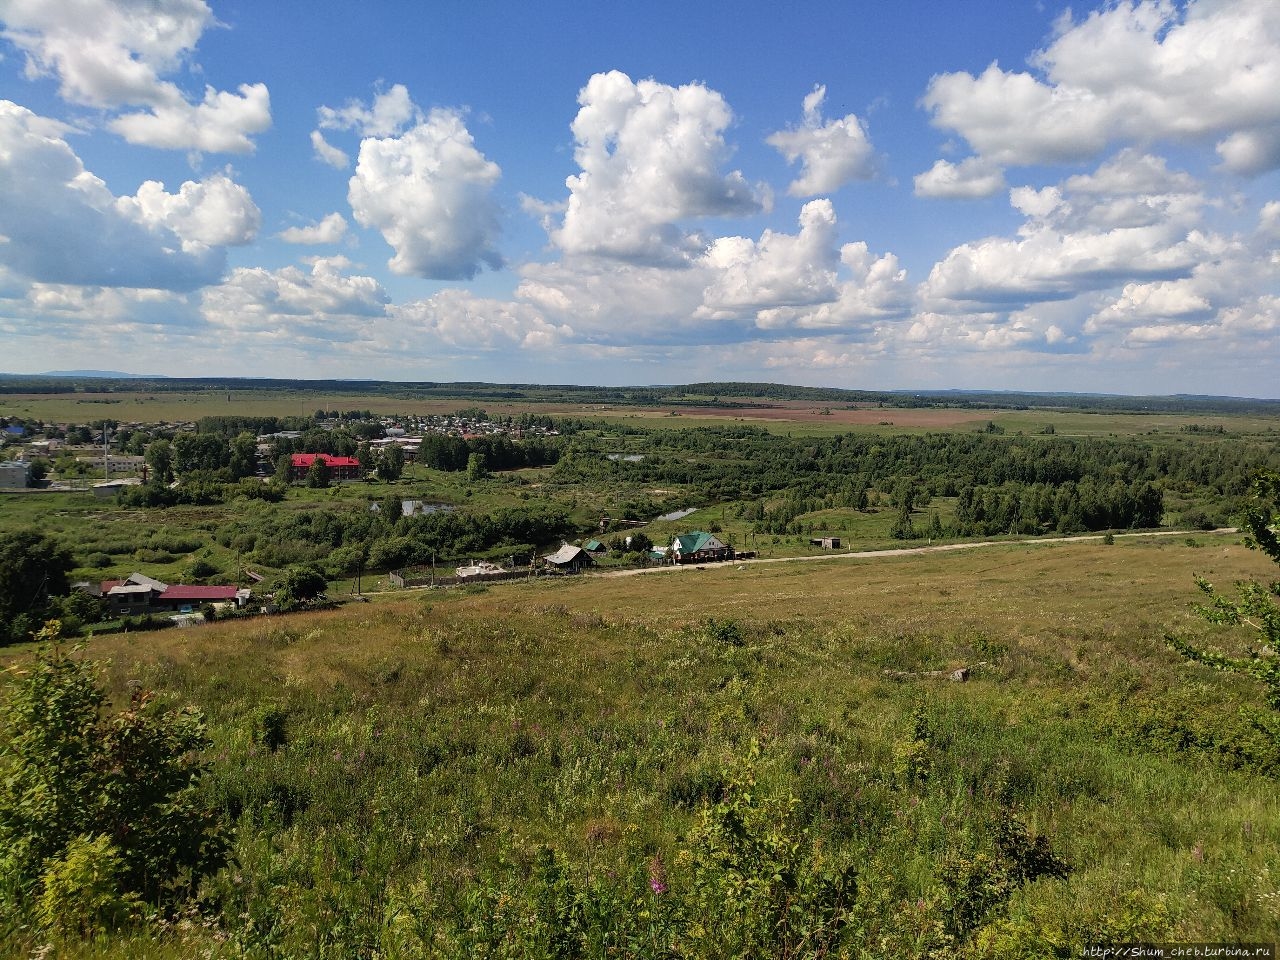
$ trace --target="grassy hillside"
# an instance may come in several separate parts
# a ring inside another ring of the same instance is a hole
[[[1280,926],[1280,738],[1256,684],[1183,662],[1162,640],[1171,630],[1235,651],[1245,636],[1203,623],[1190,611],[1195,573],[1220,583],[1273,576],[1273,565],[1225,535],[1005,546],[951,553],[742,566],[394,595],[335,611],[94,640],[86,655],[111,659],[104,678],[120,703],[134,681],[207,711],[213,742],[206,793],[235,829],[235,864],[205,886],[208,912],[153,930],[58,947],[69,956],[755,956],[1008,957],[1072,955],[1091,942],[1273,939]],[[2,949],[22,956],[43,942],[31,931],[10,931]],[[931,674],[969,667],[966,683]]]

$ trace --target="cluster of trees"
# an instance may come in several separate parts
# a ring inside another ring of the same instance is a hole
[[[446,434],[429,434],[423,437],[417,461],[432,469],[454,472],[474,469],[473,457],[477,457],[487,470],[499,471],[553,465],[559,460],[560,450],[555,438],[533,437],[517,441],[505,434],[467,438]]]
[[[286,417],[234,415],[204,416],[197,421],[196,432],[216,434],[229,438],[244,431],[257,435],[276,433],[280,431],[304,431],[316,427],[315,421],[308,417]]]
[[[1069,482],[1054,487],[1044,484],[1025,485],[1013,483],[998,487],[965,487],[960,491],[955,509],[956,534],[960,536],[981,536],[1011,533],[1040,533],[1053,530],[1064,533],[1094,530],[1158,527],[1164,514],[1163,494],[1152,482],[1142,481],[1128,484],[1118,481],[1103,485],[1087,478],[1078,484]]]
[[[1036,529],[1088,530],[1159,525],[1163,489],[1174,488],[1218,500],[1242,495],[1258,470],[1280,466],[1280,451],[1266,445],[1154,440],[1147,438],[1069,438],[1048,434],[1026,437],[990,433],[883,436],[849,434],[827,438],[789,438],[748,426],[643,432],[612,424],[607,429],[642,460],[608,460],[604,443],[585,434],[571,437],[553,475],[563,483],[615,481],[637,485],[686,485],[708,501],[761,500],[751,516],[762,533],[792,533],[797,516],[814,510],[836,507],[867,509],[873,491],[893,493],[905,485],[914,491],[912,509],[922,508],[930,497],[958,497],[965,488],[982,490],[983,503],[962,519],[963,533],[981,534]],[[766,510],[763,500],[782,497]]]
[[[347,509],[265,513],[260,515],[240,517],[219,527],[213,534],[217,542],[266,566],[279,567],[313,562],[332,577],[347,576],[363,568],[386,569],[430,563],[434,559],[445,562],[490,554],[528,558],[535,548],[571,534],[574,528],[566,511],[557,507],[503,508],[490,513],[443,511],[409,517],[402,516],[400,499],[391,496],[375,504],[357,505]]]
[[[641,531],[628,534],[620,534],[611,538],[608,543],[610,550],[620,554],[634,554],[645,555],[654,549],[654,544],[650,537]]]
[[[68,591],[68,575],[73,566],[72,552],[47,535],[34,530],[20,530],[0,534],[0,644],[26,641],[44,620],[61,612],[60,600]]]

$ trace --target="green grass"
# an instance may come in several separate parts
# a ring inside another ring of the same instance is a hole
[[[497,922],[510,956],[554,956],[537,932],[550,902],[585,904],[585,936],[628,930],[655,935],[640,914],[669,924],[693,951],[693,903],[706,923],[723,921],[734,875],[706,846],[719,801],[742,804],[741,784],[754,781],[746,815],[759,857],[795,849],[796,870],[815,881],[840,862],[859,871],[846,946],[854,956],[1036,956],[1101,940],[1267,940],[1280,925],[1280,795],[1275,788],[1280,750],[1250,724],[1269,718],[1255,684],[1182,662],[1160,639],[1170,629],[1237,651],[1245,636],[1205,625],[1190,612],[1194,572],[1219,582],[1271,576],[1272,565],[1226,536],[1203,536],[1195,548],[1176,538],[1118,538],[1115,543],[1011,545],[938,554],[737,566],[403,594],[330,612],[95,639],[88,653],[110,659],[109,686],[119,700],[134,679],[209,712],[214,742],[207,791],[235,822],[237,866],[208,887],[217,911],[206,921],[157,937],[109,940],[67,956],[482,955],[478,932]],[[962,876],[994,877],[994,824],[1016,815],[1070,870],[1017,885],[962,930],[945,931]],[[267,706],[284,711],[287,744],[274,753],[261,747],[258,723]],[[655,900],[644,871],[657,853],[666,863],[671,891]],[[965,684],[913,674],[970,666]],[[547,874],[542,849],[552,848],[564,874]],[[19,934],[8,947],[28,953],[36,943]]]

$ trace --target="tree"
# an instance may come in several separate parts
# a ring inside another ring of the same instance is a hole
[[[219,435],[208,433],[198,433],[180,432],[175,437],[172,443],[174,472],[180,476],[199,470],[215,471],[224,466],[229,453],[227,444]]]
[[[1280,710],[1280,603],[1280,581],[1264,585],[1256,581],[1238,582],[1236,597],[1221,594],[1204,578],[1196,577],[1197,586],[1208,598],[1208,602],[1197,606],[1196,611],[1213,623],[1229,625],[1245,625],[1257,632],[1261,646],[1249,648],[1247,657],[1232,657],[1194,647],[1181,638],[1172,635],[1166,638],[1170,645],[1185,657],[1219,670],[1253,676],[1265,685],[1267,702],[1272,709]],[[1249,548],[1259,550],[1280,565],[1280,538],[1274,528],[1280,521],[1280,475],[1265,472],[1253,480],[1251,498],[1242,518],[1247,532],[1245,543]]]
[[[941,539],[945,535],[938,512],[935,510],[931,516],[927,534],[930,539]]]
[[[900,508],[890,532],[891,538],[904,540],[915,539],[918,535],[912,522],[909,507],[904,503]]]
[[[307,488],[328,488],[331,479],[332,472],[324,456],[316,455],[308,469],[306,480]]]
[[[145,461],[151,472],[151,479],[156,482],[166,484],[171,482],[173,478],[173,460],[172,447],[167,440],[160,439],[151,442],[147,447],[145,455]]]
[[[233,480],[253,476],[257,469],[257,444],[254,435],[246,431],[234,437],[230,442],[229,466]]]
[[[471,453],[468,458],[466,467],[468,480],[475,481],[483,478],[488,475],[487,461],[484,455],[480,453]]]
[[[322,572],[312,565],[305,564],[290,567],[283,573],[275,592],[275,603],[282,610],[294,610],[321,595],[327,587],[327,581]]]
[[[39,637],[50,642],[9,687],[0,712],[0,872],[8,881],[0,887],[0,914],[18,920],[36,904],[38,918],[67,932],[91,933],[119,920],[120,908],[143,901],[166,911],[194,893],[199,881],[225,864],[229,847],[227,830],[201,799],[197,788],[206,768],[198,755],[210,745],[202,716],[196,710],[168,710],[149,692],[138,690],[122,712],[104,716],[107,695],[97,680],[101,665],[72,656],[58,644],[60,624],[51,620]]]
[[[57,602],[56,608],[60,610],[59,618],[69,633],[82,626],[95,624],[104,620],[107,614],[107,602],[103,599],[77,589],[72,591]]]
[[[404,450],[398,444],[390,444],[377,455],[376,462],[376,468],[379,478],[386,482],[395,482],[402,476],[405,462]]]
[[[66,593],[68,588],[68,573],[74,564],[71,551],[37,530],[21,530],[0,534],[0,643],[20,642],[27,639],[32,630],[43,619],[52,598]]]

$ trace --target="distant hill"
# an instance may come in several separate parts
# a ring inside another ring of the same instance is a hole
[[[50,371],[33,376],[56,377],[70,377],[108,379],[166,379],[162,375],[144,374],[135,374],[113,371],[91,370],[68,370],[64,371]]]
[[[1280,400],[1192,395],[1140,396],[1062,392],[1037,392],[994,390],[867,390],[746,382],[710,382],[679,385],[665,384],[615,387],[559,384],[499,384],[479,382],[408,382],[371,380],[208,377],[169,377],[87,370],[30,374],[0,374],[0,393],[44,393],[87,392],[102,393],[216,391],[296,391],[302,394],[397,397],[410,400],[445,399],[466,403],[505,402],[737,408],[754,406],[762,402],[796,401],[833,405],[874,405],[895,408],[925,407],[975,409],[1059,409],[1151,413],[1223,413],[1273,415],[1280,411]]]

